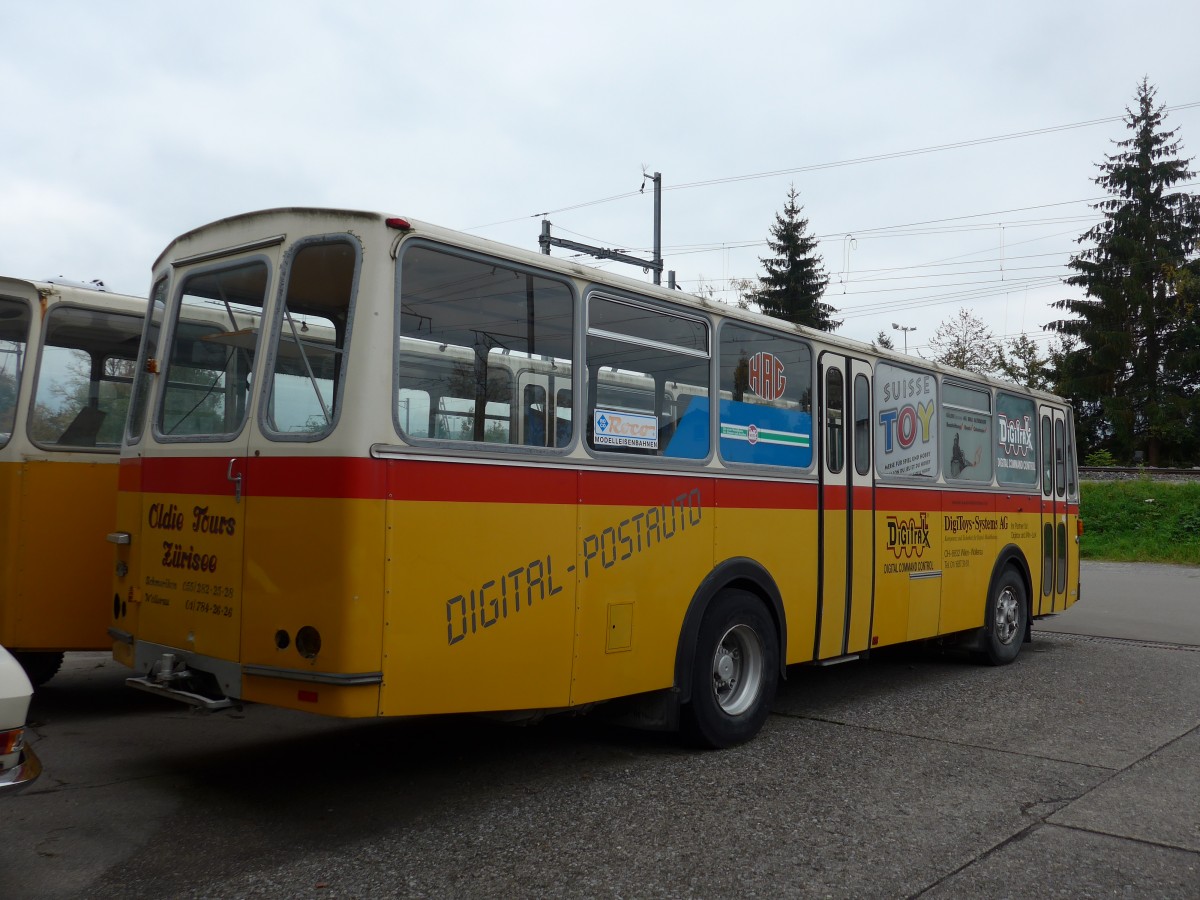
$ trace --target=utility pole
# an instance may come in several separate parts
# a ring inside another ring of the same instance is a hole
[[[661,285],[661,274],[663,265],[661,251],[661,192],[662,184],[661,173],[655,172],[652,179],[654,194],[653,250],[653,257],[655,264],[653,280],[655,285]]]
[[[598,258],[603,258],[634,265],[653,272],[653,283],[661,286],[661,277],[664,266],[661,253],[661,173],[655,172],[652,177],[654,196],[653,261],[648,261],[616,251],[554,237],[550,233],[552,223],[547,219],[542,219],[539,240],[541,251],[544,255],[549,255],[551,246],[583,252]],[[646,176],[643,175],[643,190]]]

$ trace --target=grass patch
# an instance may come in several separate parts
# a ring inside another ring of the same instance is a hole
[[[1170,563],[1200,565],[1200,482],[1162,482],[1143,479],[1124,481],[1081,482],[1081,501],[1085,530],[1081,543],[1081,554],[1084,559]]]

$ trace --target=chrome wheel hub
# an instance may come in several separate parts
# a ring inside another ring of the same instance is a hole
[[[761,692],[764,675],[764,657],[762,643],[757,633],[749,625],[736,625],[728,630],[717,645],[712,662],[712,687],[720,708],[729,715],[739,715],[752,707]]]
[[[1005,587],[997,599],[995,611],[994,635],[1001,644],[1008,645],[1016,638],[1020,616],[1019,612],[1018,599],[1011,587]]]

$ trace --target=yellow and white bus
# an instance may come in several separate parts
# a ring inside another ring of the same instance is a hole
[[[55,675],[66,651],[110,648],[108,605],[96,601],[108,593],[112,575],[111,553],[103,546],[103,536],[114,527],[119,454],[146,300],[105,291],[97,285],[58,281],[41,282],[0,277],[0,642],[21,662],[35,686]]]
[[[1062,400],[550,257],[507,247],[410,219],[363,212],[282,208],[236,216],[189,232],[172,242],[154,265],[151,308],[121,460],[112,626],[114,656],[134,669],[131,685],[212,709],[246,700],[346,717],[478,712],[537,715],[626,698],[631,718],[660,727],[680,726],[701,743],[720,747],[748,739],[762,726],[786,666],[855,659],[885,645],[949,636],[994,665],[1015,659],[1035,617],[1062,611],[1078,599],[1078,490],[1070,408]]]

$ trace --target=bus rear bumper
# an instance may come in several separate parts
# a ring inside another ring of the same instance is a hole
[[[197,693],[180,689],[169,685],[156,682],[149,676],[127,678],[125,684],[132,688],[185,703],[201,711],[210,712],[240,708],[240,704],[228,697],[213,698]]]
[[[134,646],[134,669],[141,674],[126,679],[126,685],[138,690],[184,703],[202,712],[212,712],[240,708],[241,673],[239,664],[202,656],[173,648],[137,641]]]

